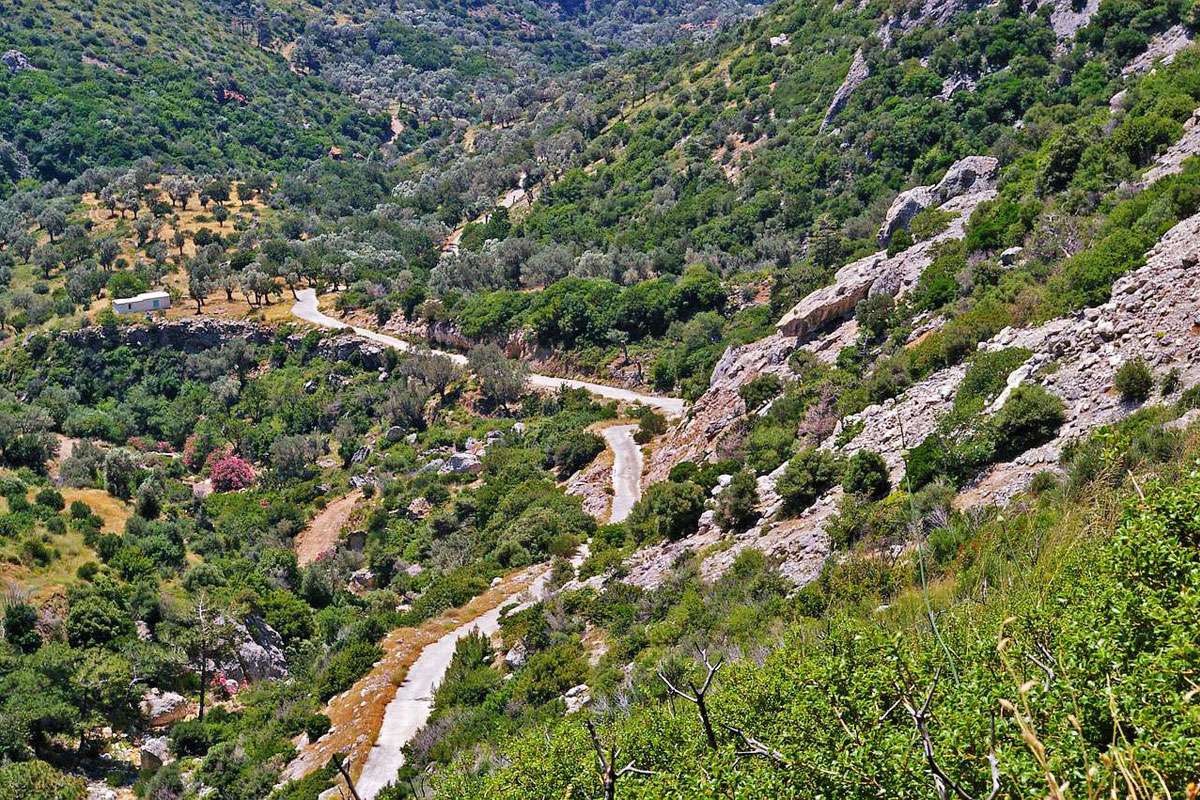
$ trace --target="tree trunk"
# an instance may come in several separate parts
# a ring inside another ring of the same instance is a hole
[[[704,695],[701,694],[697,696],[697,704],[704,732],[710,749],[716,750],[718,746],[712,725],[709,716]]]
[[[202,665],[200,671],[200,675],[201,679],[199,693],[198,719],[202,722],[204,718],[207,677],[207,659],[206,655],[202,657]]]

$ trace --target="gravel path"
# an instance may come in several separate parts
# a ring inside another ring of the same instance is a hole
[[[299,566],[305,566],[317,560],[324,554],[336,548],[342,530],[348,522],[356,504],[361,497],[361,491],[356,489],[348,494],[329,503],[312,520],[295,538],[294,546]]]

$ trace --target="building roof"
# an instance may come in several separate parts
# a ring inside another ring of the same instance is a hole
[[[129,298],[115,298],[112,303],[134,303],[145,300],[164,299],[170,299],[169,292],[161,291],[154,291],[144,292]]]

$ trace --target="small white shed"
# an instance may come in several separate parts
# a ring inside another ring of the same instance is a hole
[[[162,311],[171,308],[171,297],[166,291],[149,291],[127,298],[115,298],[112,303],[114,312],[120,314]]]

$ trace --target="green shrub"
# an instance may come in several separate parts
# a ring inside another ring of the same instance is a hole
[[[895,305],[893,298],[887,294],[882,292],[869,296],[858,303],[855,309],[855,317],[863,338],[869,343],[882,337],[888,328]]]
[[[35,501],[38,505],[57,511],[62,511],[65,506],[65,502],[61,493],[51,487],[47,487],[42,489],[36,494]]]
[[[910,508],[907,496],[900,494],[875,502],[865,502],[863,497],[849,494],[843,496],[837,513],[830,518],[824,527],[835,547],[843,547],[861,540],[869,542],[876,546],[893,546],[904,542],[909,534]]]
[[[1114,377],[1114,386],[1123,400],[1134,403],[1141,403],[1148,399],[1153,389],[1154,381],[1153,375],[1149,367],[1144,360],[1139,356],[1124,363],[1117,371]]]
[[[718,497],[715,518],[718,525],[724,530],[731,532],[741,532],[750,526],[757,518],[755,507],[758,501],[757,480],[752,472],[744,470],[732,476],[728,485],[723,489]]]
[[[791,459],[778,481],[776,489],[783,501],[785,510],[795,513],[803,511],[837,482],[840,476],[840,465],[835,456],[827,451],[810,447],[803,450]]]
[[[783,388],[783,383],[778,376],[771,374],[765,374],[756,377],[739,388],[739,395],[744,402],[748,411],[752,412],[756,411],[778,396]]]
[[[640,444],[645,444],[651,441],[654,437],[666,432],[666,419],[663,415],[656,412],[651,408],[645,407],[639,415],[639,428],[634,437],[636,442]]]
[[[515,698],[536,706],[554,700],[571,688],[583,682],[587,675],[587,664],[578,640],[562,642],[531,656],[514,681],[513,693]]]
[[[65,775],[43,761],[34,761],[10,763],[0,767],[0,798],[48,800],[83,800],[87,794],[86,782],[82,779]]]
[[[932,238],[945,231],[954,218],[953,214],[938,208],[927,208],[917,213],[910,222],[909,229],[914,240],[918,242],[925,241]]]
[[[4,638],[8,643],[21,652],[30,653],[35,651],[42,645],[42,639],[37,630],[37,622],[38,618],[36,609],[27,603],[21,602],[9,602],[4,609],[3,620]]]
[[[362,675],[366,674],[383,655],[383,651],[378,646],[365,642],[354,642],[333,654],[318,677],[316,689],[319,699],[326,702],[335,695],[351,687]]]
[[[586,466],[605,449],[604,439],[588,431],[575,431],[564,437],[551,447],[547,460],[549,467],[556,469],[560,478],[566,478]]]
[[[215,732],[210,725],[197,719],[176,721],[169,731],[172,752],[181,757],[186,756],[203,756],[216,740]]]
[[[1035,495],[1040,495],[1055,490],[1060,484],[1059,477],[1056,473],[1050,470],[1043,470],[1036,473],[1031,480],[1030,485],[1030,492]]]
[[[628,519],[628,525],[640,542],[664,538],[674,541],[694,531],[704,508],[706,494],[701,486],[691,482],[676,483],[668,481],[651,485],[634,506]]]
[[[1064,421],[1063,402],[1057,397],[1037,384],[1022,384],[1013,391],[993,420],[997,443],[1002,455],[1014,455],[1045,443],[1053,438]]]
[[[886,495],[891,489],[888,467],[881,455],[873,451],[859,451],[851,456],[846,465],[842,480],[842,487],[846,493],[871,500],[876,500]]]
[[[980,410],[1002,392],[1011,373],[1029,359],[1031,352],[1023,348],[1010,348],[997,351],[982,351],[971,357],[966,371],[954,398],[954,411],[961,413],[973,413]]]
[[[310,742],[315,742],[329,731],[331,727],[331,721],[329,717],[322,713],[313,713],[306,717],[304,723],[304,730],[308,737]]]

